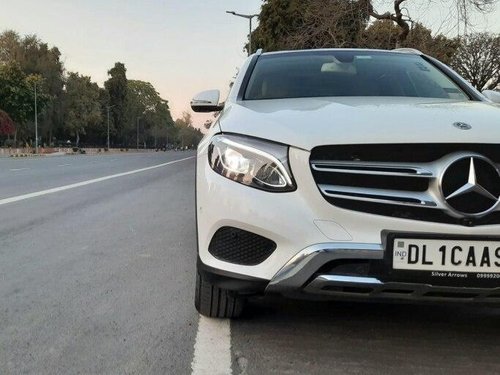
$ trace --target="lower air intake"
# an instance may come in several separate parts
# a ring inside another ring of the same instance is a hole
[[[223,261],[241,265],[245,265],[250,266],[259,264],[266,260],[276,249],[276,244],[272,241],[266,238],[250,232],[236,228],[230,227],[221,227],[214,235],[209,246],[209,253],[218,259]]]

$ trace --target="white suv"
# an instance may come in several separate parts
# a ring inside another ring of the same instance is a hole
[[[443,63],[413,50],[386,51],[349,49],[329,49],[266,53],[257,52],[246,61],[224,105],[219,105],[219,92],[215,90],[199,93],[191,103],[193,110],[201,112],[221,111],[220,115],[199,146],[197,158],[196,205],[199,252],[195,304],[200,313],[212,317],[235,317],[241,314],[247,296],[277,293],[285,296],[391,300],[500,303],[500,110],[493,102],[499,100],[496,92],[480,93]]]

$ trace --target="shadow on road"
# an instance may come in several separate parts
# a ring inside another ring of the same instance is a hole
[[[465,374],[476,373],[487,374],[500,373],[500,346],[498,341],[500,330],[500,308],[482,307],[326,302],[313,302],[265,298],[249,302],[245,318],[232,322],[233,348],[235,362],[240,368],[235,368],[235,373],[280,373],[299,374],[312,373],[316,374],[347,373],[357,374],[374,373],[394,374],[446,373]]]

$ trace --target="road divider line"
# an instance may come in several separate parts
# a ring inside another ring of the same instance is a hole
[[[51,194],[84,186],[116,178],[134,174],[159,168],[163,167],[184,161],[194,158],[195,156],[185,158],[176,160],[152,166],[134,170],[111,175],[84,181],[76,183],[53,188],[36,192],[21,195],[3,199],[0,199],[0,206],[7,204],[16,202],[28,199],[46,195]]]
[[[193,375],[229,375],[232,373],[231,364],[231,343],[230,320],[226,319],[211,319],[200,315],[197,334],[195,343],[193,360],[191,365]]]
[[[10,169],[10,171],[18,171],[27,170],[30,168],[12,168],[14,169]]]

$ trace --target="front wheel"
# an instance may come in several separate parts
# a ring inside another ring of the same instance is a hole
[[[211,283],[205,279],[197,271],[195,298],[195,307],[199,313],[205,316],[215,318],[237,318],[242,314],[245,301],[244,297],[239,296],[236,292],[220,288]]]

